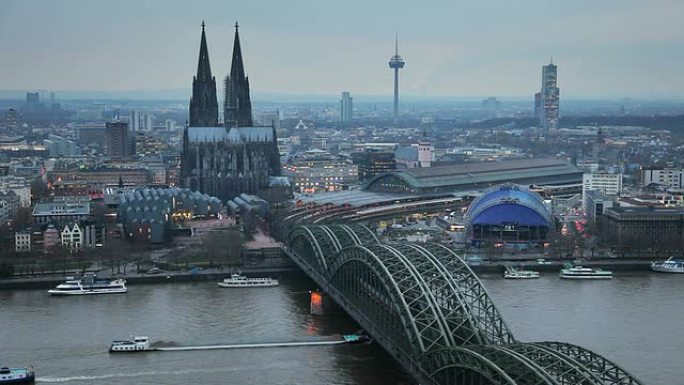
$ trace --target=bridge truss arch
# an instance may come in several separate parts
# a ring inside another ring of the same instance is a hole
[[[299,226],[290,231],[288,244],[290,248],[297,251],[298,255],[306,260],[309,265],[316,268],[318,273],[327,276],[329,263],[343,248],[356,245],[365,244],[379,244],[379,240],[371,230],[364,226],[354,225],[330,225],[326,226]]]
[[[438,308],[434,304],[434,299],[431,292],[427,290],[420,274],[404,256],[392,247],[383,245],[349,247],[341,251],[330,266],[330,282],[347,301],[354,304],[370,321],[384,329],[390,329],[389,338],[406,353],[413,357],[418,357],[431,349],[453,345],[453,340],[449,333]]]
[[[427,383],[446,385],[543,385],[569,384],[638,385],[642,383],[616,364],[593,352],[575,345],[557,342],[523,343],[516,340],[480,281],[460,256],[446,246],[434,244],[382,244],[370,229],[356,225],[298,226],[290,232],[287,251],[298,264],[391,354],[397,358],[409,371]]]
[[[575,345],[556,342],[543,342],[539,343],[519,343],[504,345],[482,345],[464,346],[432,351],[423,357],[422,367],[436,383],[444,385],[457,385],[473,383],[516,385],[591,385],[595,384],[608,385],[637,385],[642,383],[616,364],[597,354]]]

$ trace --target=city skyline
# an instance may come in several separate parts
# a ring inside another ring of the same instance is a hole
[[[227,383],[499,385],[617,385],[678,384],[684,335],[670,331],[684,315],[684,281],[671,274],[684,274],[684,104],[682,0],[524,1],[324,1],[127,0],[0,0],[0,287],[2,350],[12,353],[0,366],[0,383],[69,382],[92,385]]]
[[[538,86],[538,68],[551,55],[563,68],[563,90],[567,98],[681,98],[684,81],[675,76],[683,61],[681,48],[684,33],[677,28],[675,17],[684,9],[684,5],[665,0],[640,6],[636,1],[599,4],[545,5],[535,3],[520,10],[503,2],[491,5],[502,11],[491,15],[483,5],[442,3],[428,9],[409,3],[399,3],[396,8],[368,7],[359,15],[348,10],[322,9],[297,1],[282,8],[275,2],[266,13],[256,5],[208,2],[192,8],[166,7],[157,2],[92,5],[86,2],[8,2],[0,24],[0,49],[9,54],[0,66],[0,82],[5,90],[49,89],[58,91],[81,90],[108,91],[185,90],[185,75],[197,65],[187,58],[201,20],[205,19],[217,62],[226,63],[231,53],[226,41],[236,20],[246,28],[250,75],[258,80],[252,86],[256,94],[336,95],[345,88],[357,95],[392,95],[392,78],[386,70],[386,57],[392,54],[393,31],[398,30],[402,36],[402,54],[412,65],[402,76],[402,95],[409,97],[478,97],[488,95],[519,97],[533,94]],[[225,76],[227,67],[213,69],[217,76]],[[22,28],[28,18],[34,20],[30,29]],[[45,71],[45,62],[50,62],[50,71]],[[219,18],[209,17],[218,14],[227,16]]]

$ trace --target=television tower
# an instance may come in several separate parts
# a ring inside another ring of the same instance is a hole
[[[402,58],[398,53],[398,33],[395,37],[395,54],[390,59],[389,63],[389,67],[394,70],[394,111],[393,109],[394,118],[398,118],[399,112],[399,69],[403,68],[405,64],[404,60]]]

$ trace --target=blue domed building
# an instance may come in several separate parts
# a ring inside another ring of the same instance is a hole
[[[550,230],[555,227],[552,214],[540,196],[523,186],[511,184],[505,184],[492,187],[484,191],[482,195],[474,200],[470,205],[465,217],[468,228],[468,235],[474,245],[484,245],[488,243],[540,243],[545,241]]]

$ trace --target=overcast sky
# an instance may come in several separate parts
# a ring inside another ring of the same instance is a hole
[[[150,1],[136,0],[98,1],[85,0],[0,0],[0,90],[88,90],[111,91],[180,89],[190,91],[192,77],[196,70],[201,21],[205,19],[213,74],[221,79],[228,71],[233,38],[233,24],[239,20],[243,52],[253,93],[268,93],[336,95],[345,89],[357,95],[389,95],[392,91],[392,74],[386,63],[393,52],[395,29],[400,33],[400,53],[407,63],[401,74],[402,94],[417,96],[528,96],[540,89],[541,67],[552,57],[559,66],[560,97],[649,97],[684,98],[684,27],[680,26],[684,8],[683,0],[475,0],[471,1],[449,0],[335,0]]]

